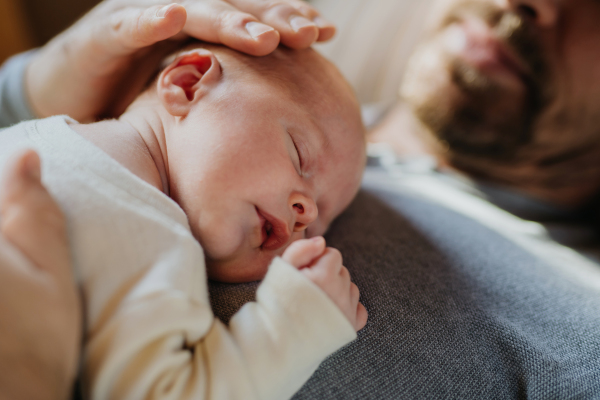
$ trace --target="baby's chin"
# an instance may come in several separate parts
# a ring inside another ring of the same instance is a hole
[[[208,278],[214,281],[226,283],[241,283],[258,281],[263,279],[267,272],[271,262],[276,255],[272,252],[262,251],[254,251],[250,254],[241,255],[231,259],[224,260],[206,259],[207,271]]]

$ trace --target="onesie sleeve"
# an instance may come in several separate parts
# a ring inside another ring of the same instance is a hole
[[[34,119],[35,117],[31,109],[26,93],[24,79],[26,69],[31,59],[36,51],[30,51],[13,57],[4,63],[0,69],[0,129],[8,127],[22,121]]]
[[[209,307],[173,293],[168,296],[158,295],[135,304],[128,304],[112,322],[106,324],[87,347],[84,377],[86,395],[94,400],[117,399],[245,399],[280,400],[290,398],[309,378],[325,358],[354,339],[356,334],[349,321],[325,293],[301,273],[280,258],[276,258],[271,265],[268,273],[257,292],[256,301],[246,304],[232,319],[228,327],[214,317]],[[204,327],[208,317],[210,321],[208,331]]]

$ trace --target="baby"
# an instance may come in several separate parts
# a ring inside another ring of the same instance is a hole
[[[20,148],[33,148],[41,155],[44,181],[67,217],[75,271],[85,302],[85,326],[82,374],[85,397],[95,399],[281,399],[291,397],[329,354],[351,341],[366,322],[366,313],[338,251],[326,247],[322,236],[333,219],[342,212],[356,194],[365,162],[363,129],[356,100],[338,71],[313,50],[297,51],[282,49],[265,58],[252,58],[222,47],[196,43],[172,56],[151,87],[140,95],[121,118],[83,126],[64,116],[24,123],[0,133],[0,163]],[[213,317],[208,297],[207,278],[225,282],[245,282],[263,279],[255,298],[233,317],[228,327]]]

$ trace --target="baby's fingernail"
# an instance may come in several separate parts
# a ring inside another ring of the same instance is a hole
[[[317,27],[322,28],[329,28],[334,26],[335,25],[331,22],[325,19],[320,16],[318,16],[313,19],[313,22]]]
[[[177,5],[175,4],[171,4],[162,8],[157,11],[156,16],[159,18],[164,18],[171,9]]]
[[[290,24],[293,30],[296,32],[305,27],[312,26],[317,26],[313,22],[306,18],[299,16],[295,16],[290,20]]]
[[[259,36],[267,32],[275,30],[272,27],[261,23],[252,21],[253,22],[248,22],[245,27],[249,34],[255,39]]]
[[[324,239],[322,236],[318,236],[310,238],[310,240],[316,243],[320,243],[325,240]]]

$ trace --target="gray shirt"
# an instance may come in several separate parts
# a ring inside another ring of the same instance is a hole
[[[0,69],[0,129],[10,126],[25,120],[29,120],[35,118],[28,101],[25,88],[24,77],[26,68],[35,52],[34,50],[26,53],[20,54],[8,60]]]

